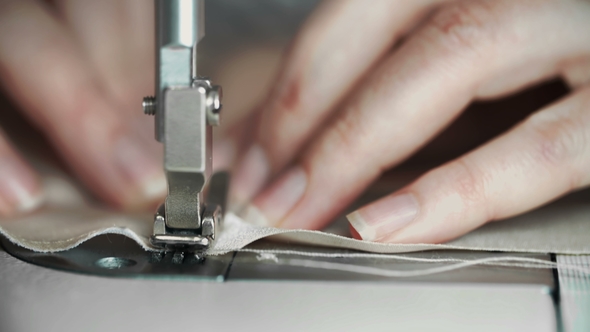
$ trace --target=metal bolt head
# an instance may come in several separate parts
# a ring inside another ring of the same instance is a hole
[[[154,220],[153,235],[162,235],[166,234],[165,213],[165,205],[163,204],[161,205],[160,205],[154,216]]]
[[[209,215],[210,216],[204,216],[201,229],[201,235],[205,237],[209,237],[213,239],[215,239],[216,227],[213,216]]]
[[[203,214],[203,219],[201,229],[201,235],[210,238],[214,241],[216,234],[219,230],[219,223],[221,212],[220,206],[216,205],[207,205]]]
[[[162,235],[166,234],[166,230],[165,221],[164,217],[160,216],[156,216],[154,220],[153,235]]]
[[[193,80],[192,86],[202,86],[208,89],[211,88],[212,84],[210,79],[208,77],[200,76]]]
[[[222,88],[219,86],[212,86],[207,92],[206,103],[207,101],[207,120],[209,125],[214,126],[218,126],[221,121],[220,115],[222,107],[221,101],[222,97]]]

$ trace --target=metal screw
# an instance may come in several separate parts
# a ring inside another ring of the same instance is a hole
[[[144,97],[142,104],[143,110],[146,115],[155,115],[156,113],[156,98],[153,96],[147,96],[149,97]]]
[[[222,90],[220,86],[212,86],[208,91],[206,99],[207,99],[207,118],[209,125],[214,126],[218,126],[220,123],[220,114],[222,107],[221,101],[222,97]]]

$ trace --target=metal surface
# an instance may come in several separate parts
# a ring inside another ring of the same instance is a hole
[[[205,32],[204,11],[204,0],[155,0],[156,12],[156,55],[157,59],[156,76],[156,100],[162,100],[166,89],[172,86],[191,86],[193,79],[197,79],[197,45],[204,36]],[[163,143],[164,125],[167,117],[165,108],[159,103],[157,108],[156,121],[156,139]]]
[[[208,238],[199,235],[181,234],[155,234],[150,238],[151,243],[155,246],[169,249],[173,251],[178,249],[195,252],[193,251],[204,251],[210,246],[211,242]]]
[[[211,175],[211,127],[207,125],[206,112],[206,89],[201,87],[197,88],[170,88],[165,91],[164,104],[169,116],[166,118],[164,142],[165,146],[164,165],[169,187],[165,205],[166,209],[166,224],[169,228],[184,229],[199,229],[201,225],[201,214],[202,192],[206,183]]]
[[[189,278],[197,280],[223,281],[227,273],[232,260],[233,254],[212,257],[205,259],[188,254],[184,255],[179,262],[175,252],[148,252],[139,247],[136,243],[121,235],[109,235],[94,238],[71,250],[55,253],[40,253],[21,248],[3,239],[2,244],[11,254],[27,262],[59,270],[74,272],[90,275],[99,275],[115,277],[136,278],[147,278],[184,279]]]
[[[220,281],[222,269],[213,268],[201,278],[196,278],[194,269],[171,280],[165,274],[151,278],[108,278],[62,272],[25,263],[0,251],[0,330],[13,332],[58,331],[133,331],[194,330],[197,323],[199,330],[282,331],[454,331],[468,330],[485,331],[556,331],[554,310],[544,270],[515,270],[502,282],[494,283],[489,280],[449,282],[424,281],[388,279],[379,282],[354,274],[327,281],[334,274],[312,270],[293,272],[292,278],[267,279],[261,281],[271,270],[283,270],[284,266],[250,257],[248,262],[236,257],[233,264],[250,264],[250,269],[259,271],[250,277],[237,277],[237,265],[232,265],[225,282],[196,282],[200,280]],[[187,264],[189,257],[185,255],[183,264],[168,263],[160,266],[177,270],[199,266],[204,269],[211,260]],[[106,276],[138,268],[142,262],[114,269],[93,267]],[[529,275],[528,280],[509,281],[523,271]],[[490,273],[496,277],[510,270],[506,268],[492,269]],[[394,263],[396,269],[406,264]],[[483,274],[491,267],[482,267]],[[538,278],[531,277],[538,271]],[[126,260],[136,256],[125,256]],[[159,265],[150,263],[153,268]]]
[[[153,234],[149,241],[154,245],[169,251],[186,251],[192,253],[201,252],[207,249],[215,239],[222,226],[223,210],[226,204],[227,193],[229,188],[229,173],[225,172],[220,172],[215,174],[211,178],[208,198],[200,215],[202,219],[198,229],[180,229],[170,228],[167,224],[166,210],[165,205],[161,205],[154,216]]]
[[[155,116],[156,139],[164,144],[164,165],[168,186],[168,193],[162,212],[161,208],[155,215],[153,235],[151,241],[154,245],[173,250],[202,250],[207,248],[215,238],[215,232],[219,227],[219,219],[223,216],[218,206],[204,207],[203,193],[211,178],[211,155],[212,133],[211,126],[220,125],[221,99],[221,87],[212,86],[210,80],[197,77],[197,45],[204,35],[204,0],[156,0],[156,52],[157,56],[156,77],[157,86],[156,97],[145,97],[143,103],[144,113]]]
[[[207,108],[207,123],[211,126],[219,126],[221,123],[221,111],[222,107],[221,103],[222,95],[222,88],[219,86],[213,86],[208,90],[207,101],[206,100]]]
[[[513,267],[478,265],[445,272],[410,278],[393,278],[334,270],[309,268],[287,265],[290,259],[296,258],[319,262],[325,261],[358,266],[368,266],[376,268],[410,271],[447,265],[450,262],[425,262],[394,259],[361,257],[349,258],[304,257],[290,254],[271,255],[269,259],[252,252],[239,252],[222,256],[208,256],[202,265],[193,265],[191,260],[185,261],[191,267],[187,270],[184,266],[161,265],[171,261],[174,253],[153,253],[144,251],[134,242],[121,235],[104,235],[93,239],[71,250],[54,253],[37,253],[14,245],[6,241],[2,242],[9,253],[28,262],[47,267],[87,274],[103,274],[117,276],[142,277],[164,272],[173,277],[178,269],[178,275],[189,277],[193,273],[200,277],[204,275],[199,269],[211,270],[210,263],[222,261],[226,265],[210,277],[221,280],[218,276],[224,275],[229,280],[257,280],[328,281],[365,282],[369,281],[388,282],[411,282],[470,284],[525,284],[542,286],[545,293],[551,293],[555,283],[551,269],[517,268]],[[462,251],[450,251],[430,251],[397,255],[402,257],[426,259],[472,260],[490,257],[515,256],[532,258],[550,261],[550,255]],[[247,247],[256,250],[277,250],[320,253],[345,253],[351,251],[268,241],[259,241]],[[134,264],[116,271],[110,271],[98,268],[95,262],[105,259],[119,258],[123,260],[132,260]],[[195,257],[187,254],[186,257]]]

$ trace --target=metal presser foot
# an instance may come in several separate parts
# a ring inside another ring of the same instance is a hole
[[[203,252],[207,250],[216,239],[216,236],[222,228],[223,212],[225,210],[227,194],[229,183],[229,174],[226,172],[215,173],[211,178],[210,185],[207,197],[208,198],[201,213],[201,226],[199,230],[176,229],[168,227],[166,223],[166,215],[165,204],[162,204],[158,209],[154,217],[154,225],[153,234],[149,241],[155,246],[162,248],[167,251],[179,252],[183,253],[188,252],[193,253],[198,258],[203,258]]]
[[[218,206],[206,206],[202,214],[202,222],[200,232],[195,232],[188,230],[168,228],[166,224],[165,204],[162,204],[156,213],[154,219],[154,230],[150,242],[155,246],[164,248],[168,250],[177,251],[183,251],[198,252],[206,250],[215,239],[215,232],[220,227],[221,213],[221,208]]]
[[[167,251],[201,253],[211,246],[221,225],[225,196],[214,203],[204,201],[204,191],[221,192],[211,175],[211,156],[212,126],[218,126],[220,122],[221,102],[221,87],[211,85],[210,81],[197,75],[197,45],[204,35],[204,0],[155,0],[156,10],[156,97],[145,97],[143,103],[144,113],[155,116],[156,139],[164,144],[164,167],[168,184],[168,194],[165,202],[155,214],[154,229],[150,243]]]
[[[151,239],[151,243],[168,251],[203,252],[211,245],[220,229],[226,189],[219,189],[220,184],[213,180],[211,173],[211,127],[219,124],[221,91],[220,87],[212,86],[208,80],[195,79],[190,87],[178,87],[168,88],[163,92],[166,116],[164,128],[165,169],[168,183],[168,194],[165,203],[161,205],[155,215],[153,235]],[[215,202],[205,202],[204,197],[205,188],[209,191],[224,191],[224,195]]]

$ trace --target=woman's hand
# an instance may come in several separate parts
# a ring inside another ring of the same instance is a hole
[[[153,139],[153,119],[142,117],[140,105],[142,97],[154,91],[153,3],[145,0],[102,0],[98,1],[64,0],[43,1],[39,0],[0,0],[0,83],[24,111],[30,120],[42,130],[55,148],[61,153],[68,165],[91,190],[104,200],[122,208],[142,208],[162,200],[167,188],[161,165],[161,149]],[[0,136],[0,214],[9,214],[34,208],[41,199],[42,193],[37,176],[6,140],[6,136]]]
[[[408,186],[348,215],[351,224],[363,239],[384,242],[442,242],[455,238],[488,222],[522,213],[590,183],[590,87],[585,86],[590,80],[590,1],[516,0],[430,0],[410,1],[396,0],[366,1],[348,0],[327,2],[312,16],[295,40],[267,102],[257,115],[255,140],[244,156],[233,180],[232,196],[235,204],[253,203],[272,225],[290,228],[321,228],[355,198],[383,172],[407,158],[447,126],[473,100],[500,97],[556,76],[564,77],[575,90],[570,96],[534,114],[505,134],[454,161],[432,170]]]

